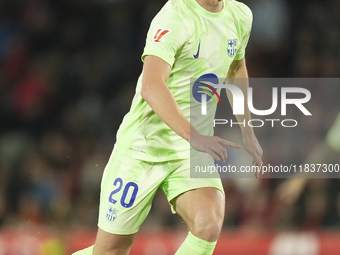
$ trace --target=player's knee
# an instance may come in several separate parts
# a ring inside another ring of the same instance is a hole
[[[195,236],[204,240],[211,242],[213,242],[217,240],[220,234],[223,222],[223,216],[219,215],[216,215],[212,216],[208,214],[204,215],[203,213],[198,215],[197,215],[194,221],[192,232]]]

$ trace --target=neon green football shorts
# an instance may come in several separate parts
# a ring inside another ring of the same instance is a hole
[[[175,212],[170,201],[179,195],[187,191],[198,188],[207,187],[214,187],[224,192],[220,178],[190,178],[190,159],[166,161],[167,162],[149,162],[140,160],[126,156],[114,150],[104,171],[102,179],[101,188],[98,227],[105,231],[114,234],[126,235],[136,233],[150,211],[153,198],[158,188],[162,189],[166,196],[174,214]]]

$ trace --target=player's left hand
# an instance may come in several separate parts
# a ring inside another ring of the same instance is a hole
[[[259,178],[259,176],[261,169],[262,163],[263,165],[262,159],[263,151],[254,133],[247,135],[249,134],[244,135],[243,140],[245,147],[245,148],[247,151],[252,157],[252,164],[256,166],[258,166],[258,170],[255,174],[256,178]]]

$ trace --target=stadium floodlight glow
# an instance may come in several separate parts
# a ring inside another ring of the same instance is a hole
[[[306,108],[303,104],[309,102],[311,98],[311,95],[310,91],[304,88],[290,87],[281,88],[281,115],[285,116],[287,113],[286,109],[288,104],[293,104],[305,115],[311,116],[312,115]],[[219,88],[223,88],[227,89],[231,92],[233,100],[232,105],[234,115],[244,115],[244,111],[245,99],[243,92],[240,88],[234,85],[226,84],[215,84],[204,80],[204,84],[210,87]],[[254,108],[253,101],[253,88],[249,86],[248,91],[248,95],[247,102],[250,112],[256,115],[264,116],[269,115],[275,112],[278,106],[278,88],[273,86],[272,91],[272,104],[270,109],[264,110],[258,110]],[[201,97],[201,114],[206,116],[207,112],[207,94],[202,92]],[[297,93],[304,94],[305,98],[287,98],[288,93]]]

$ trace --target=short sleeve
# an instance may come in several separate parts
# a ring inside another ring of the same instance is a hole
[[[162,59],[172,66],[175,60],[175,56],[178,50],[188,39],[188,31],[185,27],[185,21],[182,15],[173,8],[172,7],[169,0],[167,8],[163,8],[155,17],[152,21],[149,30],[147,34],[146,44],[142,56],[142,61],[144,61],[146,55],[153,55],[158,57]]]
[[[236,55],[234,59],[237,60],[241,60],[245,55],[245,50],[248,43],[251,32],[253,17],[251,10],[247,7],[246,16],[246,20],[244,32],[243,34],[244,34],[241,40],[239,48]]]

